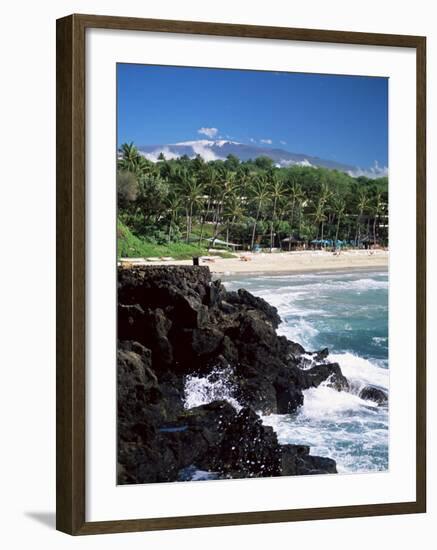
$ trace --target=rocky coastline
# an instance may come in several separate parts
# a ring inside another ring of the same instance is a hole
[[[273,428],[263,425],[259,414],[293,414],[304,402],[304,390],[325,383],[339,391],[348,391],[349,385],[338,364],[328,362],[328,350],[311,352],[275,332],[281,321],[275,308],[263,300],[242,289],[237,292],[227,291],[220,281],[213,281],[208,267],[188,266],[119,267],[118,278],[118,363],[117,367],[118,409],[118,484],[127,484],[180,481],[187,479],[187,472],[199,470],[213,473],[217,479],[337,473],[336,464],[332,458],[310,455],[310,447],[302,445],[280,445]],[[239,408],[224,400],[216,400],[201,406],[187,408],[184,391],[187,377],[215,375],[227,371]]]

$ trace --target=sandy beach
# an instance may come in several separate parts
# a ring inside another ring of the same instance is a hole
[[[289,272],[300,272],[350,269],[356,268],[367,269],[388,267],[389,251],[377,250],[373,251],[363,250],[352,250],[348,251],[342,251],[339,255],[335,255],[331,252],[325,251],[309,251],[262,253],[238,253],[235,258],[222,258],[215,256],[205,256],[200,258],[200,265],[206,265],[210,267],[211,272],[219,274],[230,273]],[[193,260],[154,259],[132,258],[121,259],[122,265],[191,265]]]

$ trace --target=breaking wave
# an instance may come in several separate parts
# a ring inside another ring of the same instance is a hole
[[[387,271],[371,272],[333,272],[289,275],[265,275],[231,279],[224,282],[231,291],[243,287],[276,307],[283,321],[277,331],[311,351],[328,347],[330,351],[327,361],[338,362],[351,387],[350,392],[339,392],[324,385],[304,391],[304,405],[293,415],[272,415],[263,417],[264,423],[273,427],[277,433],[280,443],[306,444],[310,446],[312,454],[334,458],[339,472],[357,472],[388,470],[388,430],[389,426],[388,409],[359,398],[359,392],[368,384],[389,391],[388,346],[388,282]]]
[[[223,400],[228,401],[238,412],[242,408],[235,396],[235,387],[232,381],[233,370],[230,366],[224,369],[220,368],[213,369],[209,374],[201,376],[199,375],[188,375],[185,380],[184,395],[184,405],[186,409],[204,405],[217,400]]]

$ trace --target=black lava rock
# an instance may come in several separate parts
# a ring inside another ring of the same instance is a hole
[[[263,425],[256,411],[263,413],[294,414],[304,402],[304,390],[324,382],[339,390],[348,390],[348,383],[338,364],[327,364],[328,351],[307,353],[301,345],[275,333],[281,320],[275,307],[244,290],[229,293],[219,281],[212,281],[208,267],[190,266],[152,266],[146,267],[120,268],[118,274],[118,480],[120,484],[183,480],[186,472],[201,468],[223,478],[276,476],[335,472],[335,461],[312,456],[305,446],[280,445],[272,428]],[[217,401],[187,410],[183,399],[186,376],[218,376],[225,371],[232,373],[230,380],[236,397],[243,408],[239,413],[227,401]],[[309,356],[311,368],[305,362]]]
[[[373,401],[379,405],[386,405],[388,402],[388,396],[386,392],[382,389],[371,385],[367,385],[360,391],[359,396],[361,399]]]

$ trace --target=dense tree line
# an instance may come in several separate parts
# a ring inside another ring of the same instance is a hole
[[[185,156],[170,160],[161,155],[156,163],[147,160],[133,144],[123,144],[119,151],[117,163],[117,183],[119,218],[139,237],[159,244],[183,241],[205,245],[220,240],[242,244],[244,249],[253,249],[256,244],[271,248],[291,248],[296,241],[342,241],[361,247],[363,243],[387,245],[388,239],[388,178],[371,179],[364,177],[353,177],[340,171],[297,165],[278,168],[267,156],[243,162],[230,154],[226,160],[205,161],[199,156],[192,158]]]

